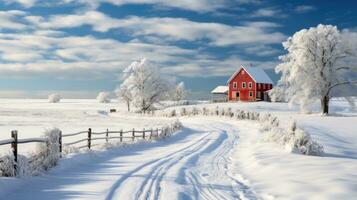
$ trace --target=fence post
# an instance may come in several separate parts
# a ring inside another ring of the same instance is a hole
[[[145,139],[145,127],[143,130],[143,139]]]
[[[120,142],[124,141],[123,140],[123,130],[121,128],[120,135]]]
[[[110,142],[109,141],[109,131],[110,130],[106,129],[106,143]]]
[[[156,132],[156,138],[158,138],[159,134],[159,129],[157,127]]]
[[[59,134],[59,147],[60,159],[62,156],[62,132],[60,129]]]
[[[136,140],[135,139],[135,129],[133,127],[132,136],[132,141]]]
[[[92,148],[91,147],[91,133],[92,131],[90,127],[88,130],[88,149]]]
[[[152,127],[151,129],[149,139],[151,140],[152,139],[153,129]]]
[[[11,133],[11,138],[12,136],[13,142],[11,144],[12,149],[14,156],[14,160],[15,162],[13,168],[14,166],[14,174],[16,177],[17,171],[18,149],[17,147],[18,143],[18,134],[17,130],[13,130]]]

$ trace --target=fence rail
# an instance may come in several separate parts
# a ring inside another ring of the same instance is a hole
[[[64,134],[60,131],[59,132],[58,145],[58,149],[60,157],[62,157],[62,151],[64,146],[69,146],[84,142],[87,142],[87,144],[77,147],[75,147],[79,149],[84,148],[92,149],[90,148],[99,144],[92,145],[92,141],[103,140],[107,143],[111,140],[115,139],[119,139],[120,142],[123,142],[125,138],[134,141],[138,138],[147,139],[157,138],[161,135],[165,137],[170,133],[173,133],[178,128],[172,125],[167,128],[155,129],[151,129],[135,130],[135,129],[124,131],[123,130],[117,131],[110,131],[107,128],[106,131],[98,132],[93,132],[91,128],[87,130],[74,133]],[[11,139],[1,140],[0,142],[0,146],[6,145],[10,144],[14,157],[14,166],[15,172],[17,167],[16,165],[18,157],[18,144],[33,143],[47,143],[49,139],[45,138],[36,138],[18,139],[18,131],[14,129],[11,133]],[[65,143],[63,143],[63,138],[69,138],[75,136],[81,135],[87,133],[86,137],[78,140]],[[94,137],[96,136],[102,136],[100,137]]]

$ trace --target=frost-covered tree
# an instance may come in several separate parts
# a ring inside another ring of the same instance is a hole
[[[62,97],[58,94],[50,94],[48,98],[48,102],[51,103],[56,103],[60,102],[61,98]]]
[[[153,109],[153,104],[157,103],[167,97],[167,95],[169,88],[169,82],[160,75],[160,70],[152,65],[148,64],[145,58],[138,61],[135,61],[132,63],[123,71],[124,75],[124,80],[121,87],[126,87],[131,94],[133,100],[133,104],[143,112]]]
[[[320,25],[308,29],[304,29],[296,33],[282,44],[289,53],[280,57],[281,63],[275,69],[277,73],[282,73],[282,76],[278,83],[276,88],[271,93],[272,99],[283,96],[291,103],[300,104],[302,110],[310,104],[320,99],[322,112],[326,115],[329,111],[329,101],[333,95],[332,91],[343,85],[356,84],[356,74],[352,77],[351,74],[356,73],[357,64],[350,61],[356,54],[356,50],[348,43],[348,39],[338,30],[336,26],[326,25]]]
[[[126,85],[122,85],[116,89],[115,92],[118,98],[125,101],[127,106],[127,110],[130,111],[130,106],[131,102],[133,99],[132,93],[130,91]]]
[[[179,102],[179,101],[184,99],[186,95],[186,91],[185,87],[184,82],[180,82],[180,84],[179,82],[175,88],[173,95],[173,99],[175,102]]]
[[[97,99],[99,103],[109,103],[110,101],[109,96],[111,95],[107,92],[100,92],[97,97],[96,99]]]

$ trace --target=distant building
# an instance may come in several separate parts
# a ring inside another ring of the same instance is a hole
[[[260,100],[269,101],[269,97],[267,91],[273,89],[273,82],[265,72],[263,69],[256,67],[244,67],[242,66],[234,73],[228,81],[228,101],[256,101]]]
[[[218,102],[227,101],[227,97],[229,90],[228,86],[218,86],[213,90],[211,91],[212,99],[214,102]]]

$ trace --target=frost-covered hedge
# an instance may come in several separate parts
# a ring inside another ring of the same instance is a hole
[[[282,127],[279,122],[279,119],[275,116],[268,114],[261,115],[260,113],[251,111],[235,110],[231,108],[223,108],[217,107],[212,109],[204,107],[200,108],[194,106],[190,109],[184,107],[177,109],[170,109],[162,111],[158,113],[159,115],[169,117],[202,115],[207,116],[207,115],[214,116],[221,116],[228,117],[240,120],[252,120],[257,121],[260,125],[260,129],[263,134],[263,140],[276,143],[284,147],[290,151],[296,153],[307,155],[314,155],[318,156],[323,154],[324,150],[323,146],[312,139],[309,133],[300,128],[296,126],[296,121],[292,122],[289,128]]]

